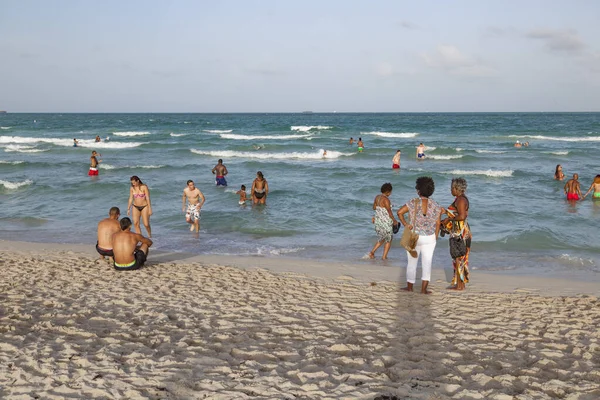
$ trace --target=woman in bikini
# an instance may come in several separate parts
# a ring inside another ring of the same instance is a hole
[[[600,174],[599,174],[595,176],[594,180],[591,185],[587,192],[583,197],[584,199],[592,190],[593,192],[592,196],[593,200],[600,200]]]
[[[554,177],[555,180],[560,180],[561,182],[564,178],[564,174],[562,168],[562,167],[559,163],[556,167]]]
[[[266,198],[268,194],[269,189],[268,184],[261,171],[257,171],[257,178],[253,182],[251,190],[251,195],[253,204],[266,204]]]
[[[136,176],[132,176],[130,179],[131,183],[127,214],[129,216],[131,211],[132,218],[134,222],[136,233],[141,234],[140,223],[140,216],[146,229],[149,237],[151,237],[150,217],[152,214],[152,209],[150,199],[149,188]]]

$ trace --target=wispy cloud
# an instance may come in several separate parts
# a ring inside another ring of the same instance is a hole
[[[543,41],[546,48],[550,51],[556,52],[579,53],[585,49],[585,44],[575,30],[536,29],[525,34],[527,38]]]
[[[489,66],[477,59],[462,53],[457,47],[449,45],[439,45],[435,51],[421,54],[422,61],[429,67],[443,70],[450,74],[455,75],[477,77],[489,77],[497,75],[497,71],[493,68]]]

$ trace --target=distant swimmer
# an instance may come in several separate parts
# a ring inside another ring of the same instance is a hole
[[[322,156],[324,159],[327,155],[327,150],[324,150]]]
[[[269,190],[268,183],[264,177],[262,172],[258,170],[257,175],[253,183],[251,190],[251,197],[254,204],[266,204],[266,200]]]
[[[203,194],[194,184],[193,180],[187,180],[187,187],[183,189],[182,204],[182,211],[185,212],[186,221],[190,226],[190,231],[194,231],[199,232],[201,212],[201,209],[205,201],[205,198]],[[186,209],[186,199],[188,204]]]
[[[587,192],[583,197],[585,198],[591,191],[593,191],[592,198],[595,200],[600,200],[600,174],[595,176],[594,180],[591,185]]]
[[[396,154],[393,156],[392,163],[392,168],[395,169],[399,169],[400,167],[401,150],[397,150]]]
[[[556,167],[554,177],[555,180],[560,180],[560,181],[564,180],[565,176],[563,172],[562,166],[559,163]]]
[[[519,140],[517,140],[514,145],[514,147],[519,148],[523,147],[522,146],[522,145]]]
[[[363,143],[362,138],[359,137],[357,144],[358,152],[363,152],[364,148],[364,144]]]
[[[577,201],[582,198],[582,194],[580,188],[580,184],[578,180],[578,174],[574,173],[572,179],[568,180],[564,187],[564,192],[567,197],[567,200]]]
[[[112,262],[113,255],[112,236],[121,230],[119,222],[120,211],[118,207],[112,207],[109,211],[109,216],[98,223],[97,230],[97,239],[96,250],[100,255],[100,259],[103,260],[108,256]]]
[[[73,147],[78,147],[79,142],[78,141],[75,137],[73,140]]]
[[[241,185],[241,189],[236,192],[240,197],[238,203],[240,205],[244,205],[246,202],[247,201],[251,200],[247,198],[246,187],[245,185]]]
[[[529,147],[529,142],[526,141],[523,145],[525,147]]]
[[[349,141],[349,144],[352,145],[355,141],[352,136]]]
[[[225,177],[228,173],[227,169],[225,165],[223,165],[223,160],[219,159],[217,165],[212,169],[212,173],[217,175],[216,176],[216,181],[215,179],[216,186],[227,186],[227,183]]]
[[[416,155],[417,159],[424,159],[425,157],[425,147],[423,143],[421,142],[417,148],[416,151]]]
[[[96,151],[92,151],[92,153],[90,159],[90,166],[88,174],[90,176],[97,176],[99,173],[98,169],[98,165],[101,160],[99,161],[97,158],[98,154],[99,155]]]
[[[99,135],[97,135],[95,139],[95,142],[101,142],[101,139]]]

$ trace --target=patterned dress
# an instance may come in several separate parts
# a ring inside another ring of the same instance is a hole
[[[451,285],[457,285],[459,281],[465,283],[465,284],[469,282],[469,258],[471,247],[472,232],[466,219],[463,221],[452,221],[448,222],[447,229],[453,235],[461,235],[466,244],[466,254],[453,260],[454,275],[452,280]],[[451,211],[458,215],[458,210],[456,204],[457,197],[454,201],[447,209]],[[461,196],[467,199],[467,211],[468,209],[468,200],[465,196]]]
[[[374,219],[375,231],[377,235],[379,242],[387,243],[392,241],[393,235],[393,221],[385,207],[381,207],[377,204],[374,214]]]

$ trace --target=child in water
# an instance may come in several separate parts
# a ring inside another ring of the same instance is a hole
[[[241,189],[236,192],[240,196],[238,204],[240,205],[244,205],[246,201],[249,201],[249,199],[247,199],[246,189],[245,185],[241,185]]]

